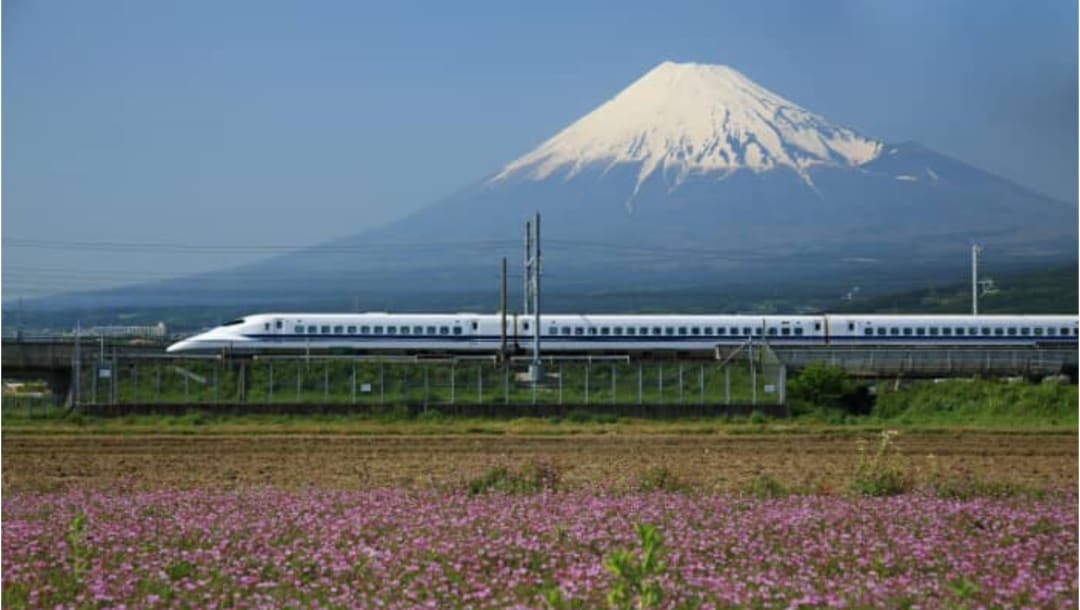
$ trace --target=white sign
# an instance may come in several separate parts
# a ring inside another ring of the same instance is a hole
[[[360,391],[363,393],[370,393],[372,390],[372,385],[369,383],[365,383],[360,385]]]
[[[111,369],[103,367],[98,369],[98,374],[99,378],[106,379],[111,378]]]
[[[775,385],[771,384],[765,384],[764,389],[765,393],[773,393],[777,390],[776,389]]]

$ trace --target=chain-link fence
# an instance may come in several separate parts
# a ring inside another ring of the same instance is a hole
[[[81,369],[73,394],[80,405],[131,404],[240,405],[244,404],[479,405],[538,404],[582,406],[632,404],[696,405],[707,404],[774,405],[783,403],[784,369],[775,362],[755,357],[704,362],[632,362],[625,359],[545,360],[543,378],[535,384],[527,378],[525,363],[499,364],[489,359],[462,359],[439,361],[337,357],[266,358],[249,360],[227,360],[204,358],[115,358],[94,361]]]

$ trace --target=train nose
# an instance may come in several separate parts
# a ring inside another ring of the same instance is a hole
[[[168,346],[165,351],[168,353],[176,353],[181,352],[190,351],[195,348],[194,343],[189,340],[183,340]]]

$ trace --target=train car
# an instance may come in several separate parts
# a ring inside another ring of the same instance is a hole
[[[1058,315],[765,315],[658,315],[552,314],[540,316],[540,337],[544,353],[652,353],[710,351],[719,346],[740,344],[752,339],[786,345],[985,346],[1077,344],[1078,316]],[[497,351],[505,340],[510,349],[530,347],[535,332],[533,316],[508,316],[503,330],[501,315],[468,313],[446,314],[394,314],[375,312],[358,314],[271,313],[247,316],[175,343],[166,350],[171,353],[194,352],[271,353],[327,351],[362,353],[473,353]]]

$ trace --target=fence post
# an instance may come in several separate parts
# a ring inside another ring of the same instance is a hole
[[[611,387],[612,393],[611,404],[617,404],[617,384],[616,369],[614,364],[610,364],[611,382]]]
[[[213,395],[213,399],[214,403],[218,403],[218,363],[215,361],[213,371],[213,390],[212,388]]]
[[[558,382],[558,402],[561,407],[563,404],[563,368],[560,363],[558,370],[559,379]]]
[[[751,388],[752,392],[751,401],[752,405],[757,405],[757,372],[754,364],[753,351],[753,343],[751,342],[748,346],[748,358],[751,380]]]
[[[483,369],[482,365],[478,365],[477,370],[477,390],[478,404],[483,404]]]
[[[589,383],[590,379],[591,363],[587,361],[586,364],[584,380],[584,404],[589,406],[590,400],[590,392]]]
[[[351,402],[354,404],[356,403],[357,393],[357,371],[355,358],[352,362]]]
[[[639,362],[638,369],[637,400],[639,406],[643,403],[643,368],[641,362]]]
[[[379,402],[380,406],[385,405],[384,378],[384,366],[382,361],[380,359],[379,364],[379,381],[380,393]]]
[[[98,403],[97,395],[98,377],[100,376],[101,362],[100,357],[95,362],[95,364],[92,379],[92,387],[93,403]]]
[[[778,373],[778,393],[779,403],[782,405],[786,403],[786,365],[781,363]]]

